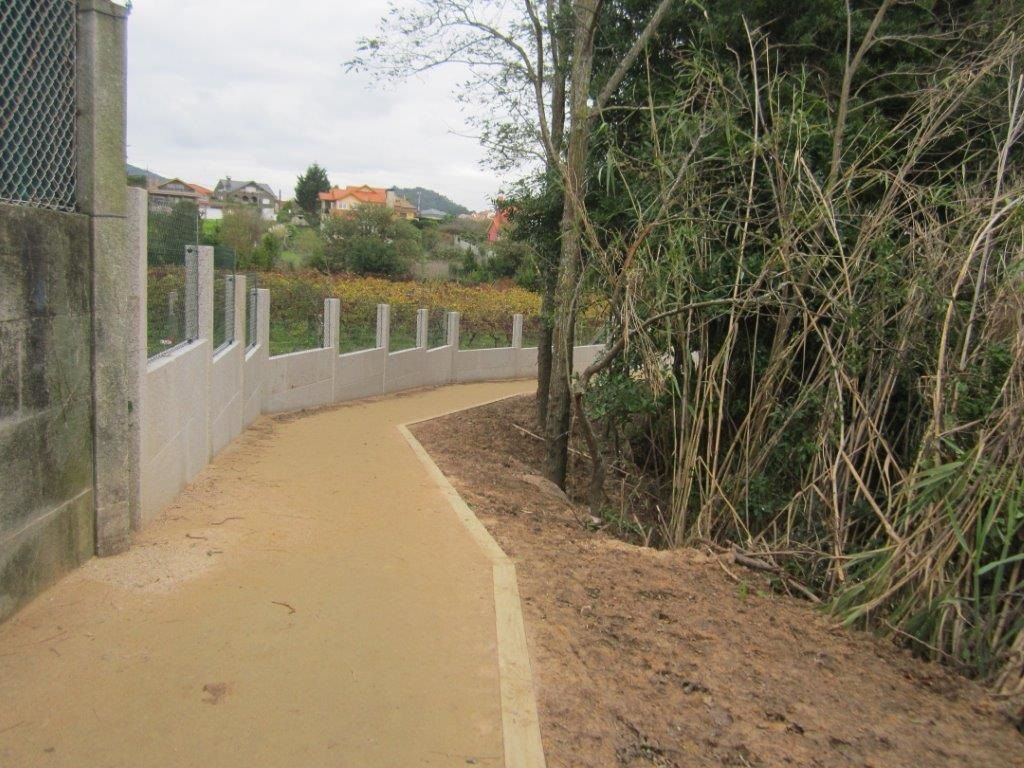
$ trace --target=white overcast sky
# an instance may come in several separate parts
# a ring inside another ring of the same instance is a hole
[[[372,76],[347,72],[342,64],[355,54],[357,38],[374,33],[387,5],[383,0],[135,0],[128,23],[128,160],[132,164],[212,188],[220,177],[264,181],[291,199],[296,177],[313,161],[327,168],[332,183],[431,187],[473,210],[486,208],[500,185],[493,172],[480,168],[483,150],[469,132],[452,91],[462,77],[456,70],[439,70],[403,84],[376,83]]]

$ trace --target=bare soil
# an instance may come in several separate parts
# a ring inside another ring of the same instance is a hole
[[[761,575],[697,550],[666,552],[635,546],[588,527],[583,504],[567,504],[537,485],[543,447],[511,426],[515,422],[536,432],[532,398],[525,395],[415,426],[415,434],[517,566],[536,685],[544,745],[549,766],[1024,766],[1024,739],[982,687],[866,633],[846,630],[805,601],[772,593]],[[582,466],[574,473],[582,488]]]

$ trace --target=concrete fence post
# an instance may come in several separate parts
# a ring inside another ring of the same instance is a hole
[[[207,417],[204,421],[206,459],[203,466],[212,459],[213,453],[212,431],[210,422],[211,408],[212,360],[214,349],[214,246],[197,246],[195,284],[194,289],[197,293],[197,299],[191,311],[197,312],[198,334],[194,339],[206,342],[207,346],[203,353],[203,370],[205,379],[202,395],[206,400],[203,412]]]
[[[135,410],[139,371],[135,363],[137,326],[131,326],[134,308],[131,289],[136,266],[130,255],[127,238],[127,189],[124,165],[126,145],[126,9],[107,0],[78,0],[76,44],[76,208],[89,218],[92,261],[92,323],[91,327],[95,530],[95,548],[98,555],[116,554],[128,548],[132,514],[132,442],[138,416]]]
[[[449,370],[447,378],[448,383],[455,382],[457,370],[456,359],[458,354],[460,342],[460,320],[461,316],[459,312],[453,311],[448,313],[447,320],[447,336],[446,340],[450,354],[448,355],[449,363]]]
[[[233,275],[226,275],[222,278],[224,282],[224,295],[225,297],[223,310],[224,314],[223,320],[224,324],[224,332],[225,346],[234,341],[235,321],[235,304],[234,306],[236,277]]]
[[[390,304],[377,304],[377,338],[376,340],[377,348],[383,348],[387,353],[390,349]]]
[[[233,316],[229,315],[227,319],[233,331],[232,335],[234,342],[242,344],[244,354],[245,342],[245,336],[247,320],[247,281],[244,274],[235,274],[230,278],[233,291]]]
[[[263,358],[269,357],[270,331],[270,306],[271,298],[269,289],[263,288],[257,288],[257,343],[260,347]]]
[[[428,348],[428,335],[429,309],[422,308],[417,311],[416,342],[416,347],[422,349]]]
[[[213,288],[214,274],[213,270],[214,250],[213,246],[198,246],[197,267],[197,281],[198,299],[196,308],[198,315],[198,338],[207,340],[211,347],[211,353],[213,345]]]
[[[200,339],[199,318],[199,286],[201,281],[199,274],[199,254],[197,246],[187,245],[185,249],[184,259],[185,269],[184,304],[185,335],[187,340],[192,341]]]
[[[259,406],[260,413],[265,413],[267,409],[268,388],[264,382],[268,364],[270,338],[270,309],[271,297],[269,289],[263,288],[256,288],[256,347],[254,353],[255,369],[249,367],[260,384],[253,384],[253,388],[260,387]]]
[[[459,312],[452,311],[448,313],[447,335],[446,344],[452,347],[453,352],[458,350],[460,341],[460,318],[461,316]]]
[[[512,347],[516,349],[521,349],[523,340],[523,330],[524,318],[523,314],[516,313],[513,317],[512,342]]]
[[[340,333],[340,315],[341,307],[340,300],[336,298],[327,298],[324,303],[324,347],[333,349],[336,355],[339,351]]]
[[[131,413],[129,447],[129,506],[131,528],[138,529],[141,524],[141,485],[142,465],[141,410],[143,406],[143,382],[148,360],[148,195],[144,189],[133,187],[128,189],[127,210],[127,259],[129,271],[131,301],[128,322],[135,331],[129,358],[129,381],[131,388],[129,403]]]

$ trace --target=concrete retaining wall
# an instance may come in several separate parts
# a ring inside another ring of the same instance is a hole
[[[512,348],[459,350],[459,314],[449,313],[445,346],[427,349],[427,311],[418,312],[418,347],[390,353],[390,306],[378,305],[376,348],[339,355],[341,311],[338,299],[326,299],[324,347],[269,357],[269,314],[273,296],[264,288],[257,292],[257,337],[254,346],[243,350],[247,305],[245,287],[240,277],[235,289],[234,342],[219,350],[212,350],[213,298],[212,250],[200,246],[198,258],[199,339],[151,360],[139,359],[140,375],[139,525],[151,520],[218,453],[260,415],[319,407],[375,395],[449,383],[535,377],[538,350],[521,347],[522,316],[515,316]],[[132,188],[129,201],[130,231],[143,240],[131,245],[142,306],[141,317],[145,318],[146,192]],[[576,366],[593,360],[601,347],[579,347],[575,353]],[[140,356],[145,356],[145,328],[138,330]]]
[[[209,345],[204,341],[199,341],[151,362],[145,370],[140,401],[141,443],[140,469],[141,473],[141,507],[140,522],[144,524],[153,518],[208,462],[211,455],[208,436],[209,414],[209,394],[207,383],[209,372]]]
[[[0,451],[0,620],[64,572],[91,557],[94,551],[94,489],[91,316],[92,309],[89,220],[87,216],[0,204]]]

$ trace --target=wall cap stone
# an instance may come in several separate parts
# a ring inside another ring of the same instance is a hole
[[[130,13],[130,9],[125,6],[120,5],[109,0],[77,0],[77,9],[78,13],[95,12],[110,16],[117,18],[127,18]]]

